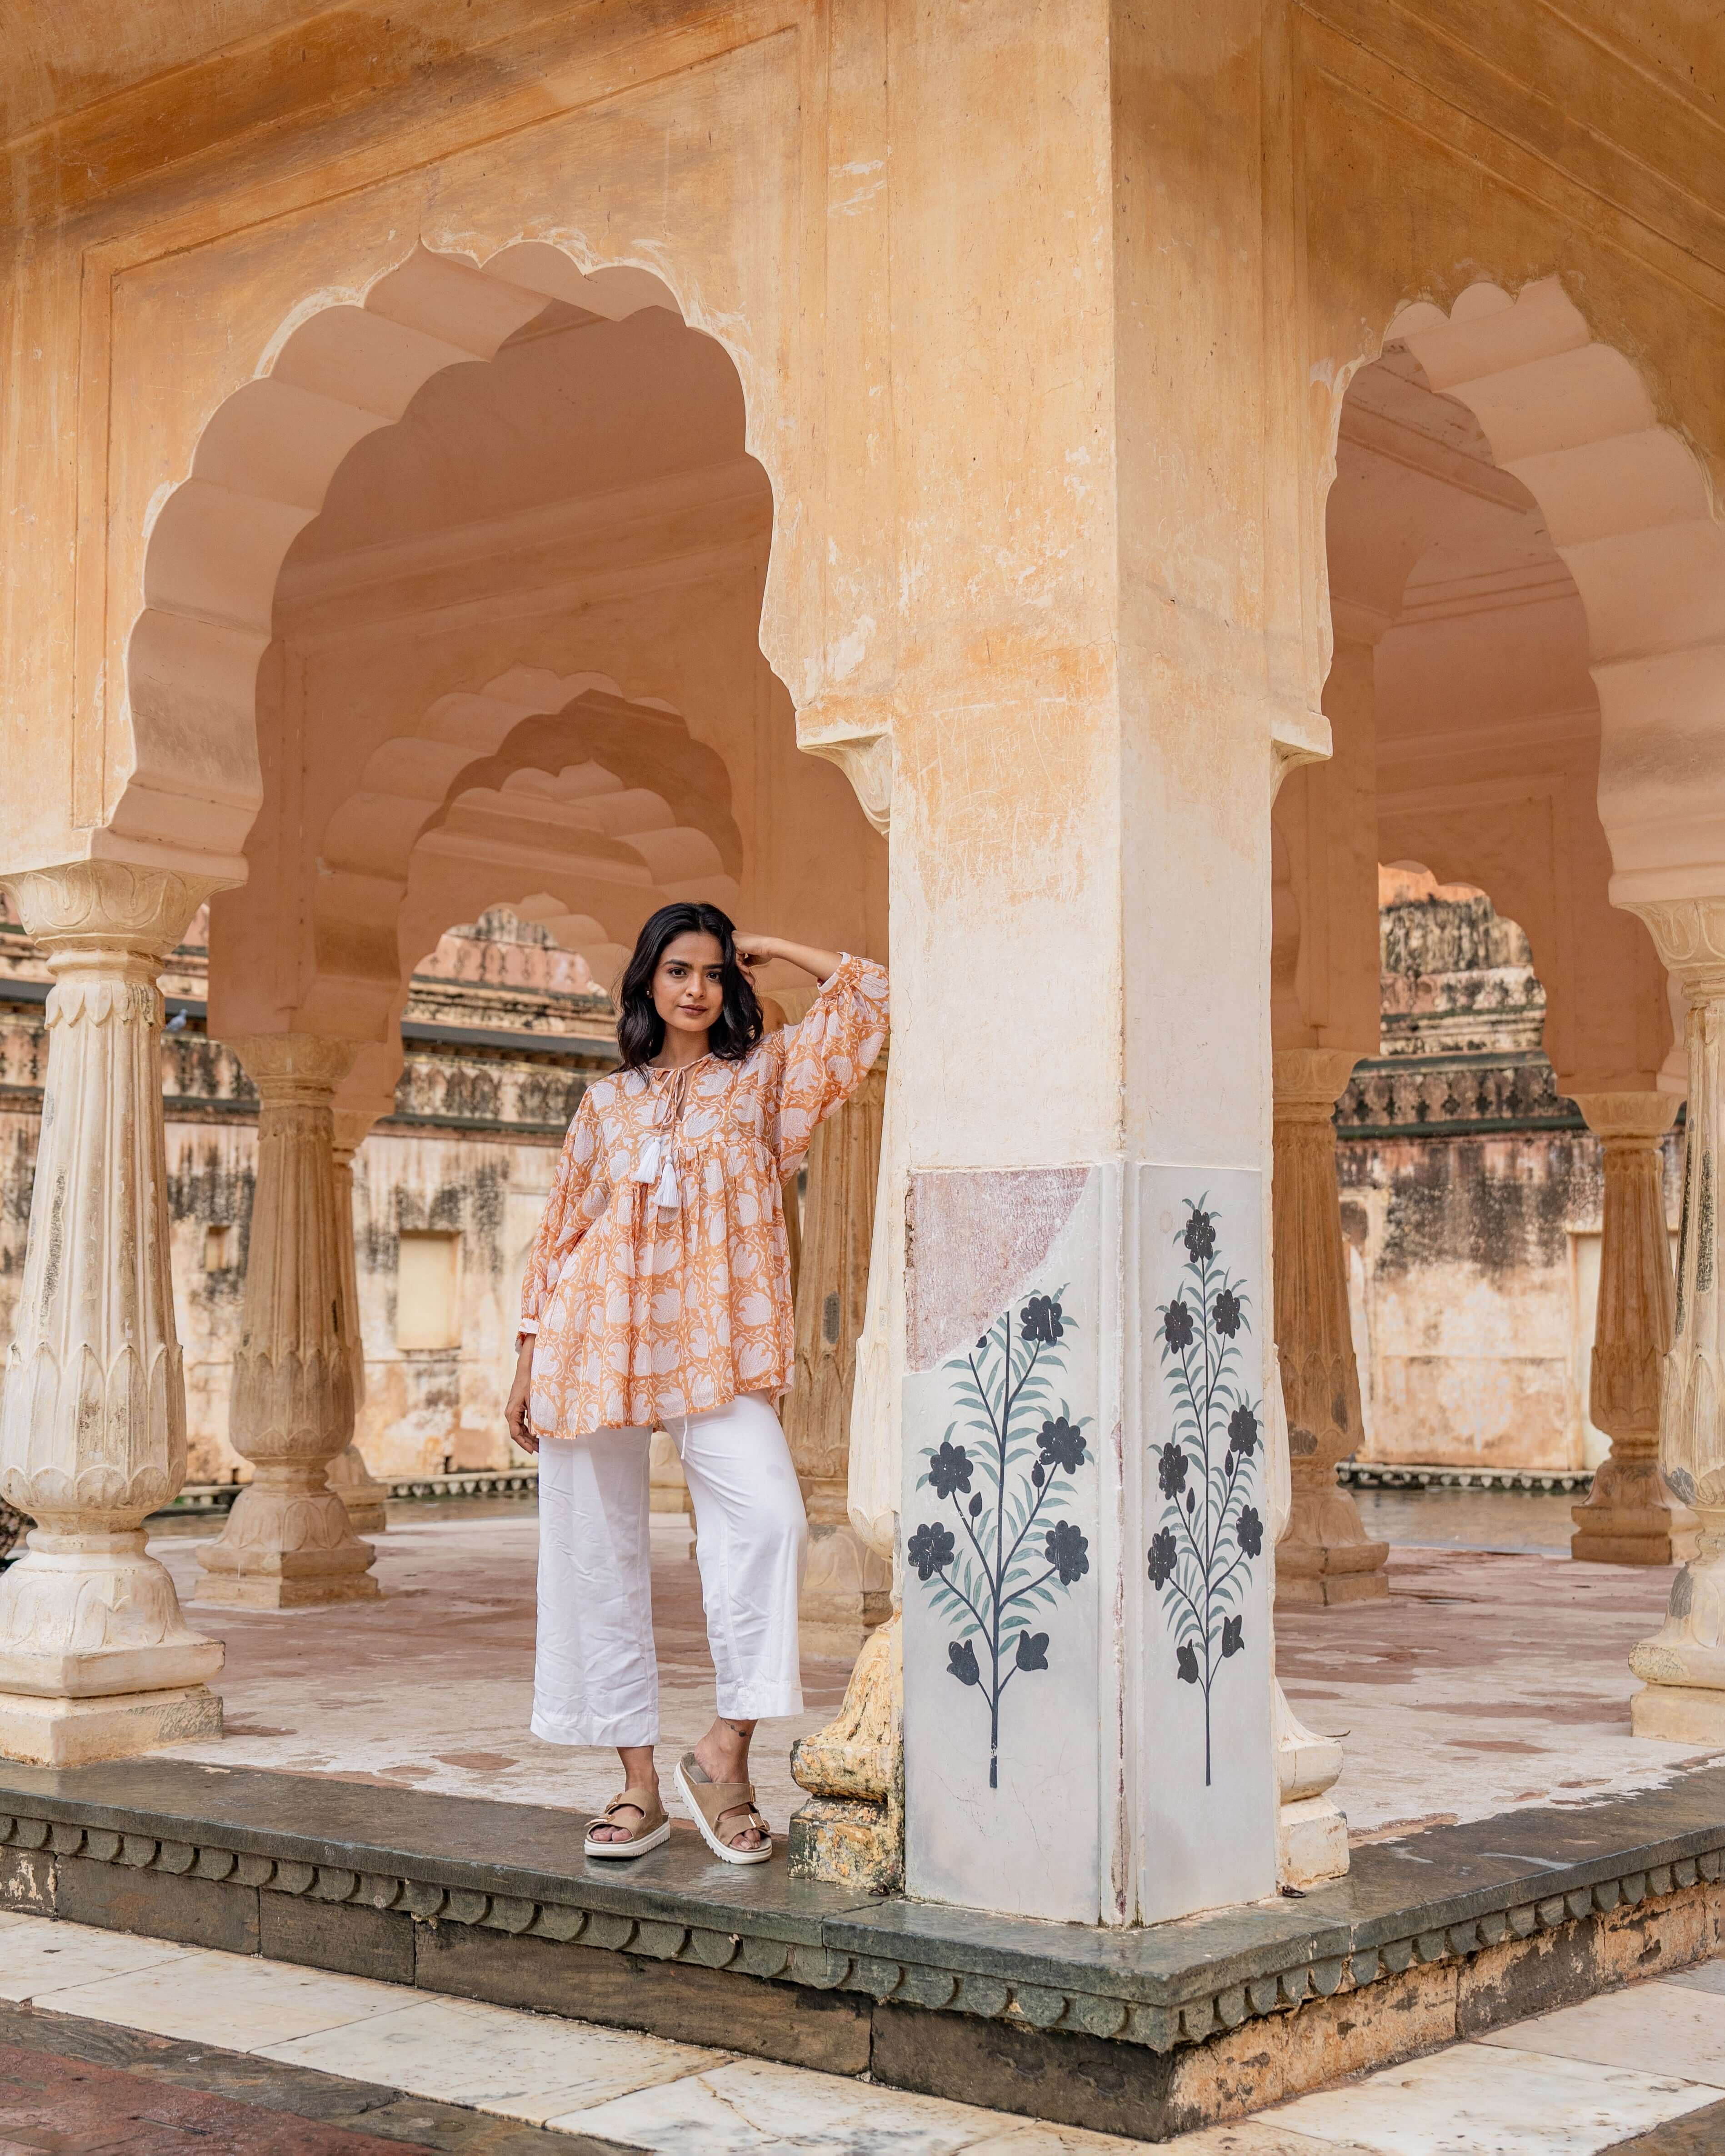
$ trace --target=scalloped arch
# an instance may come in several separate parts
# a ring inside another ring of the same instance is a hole
[[[473,692],[454,691],[434,701],[413,732],[389,737],[372,753],[356,789],[331,815],[322,834],[313,904],[313,977],[299,1023],[363,1040],[389,1029],[437,905],[423,896],[433,865],[447,894],[439,928],[492,904],[551,886],[567,912],[593,920],[604,948],[630,944],[644,915],[665,899],[692,892],[732,899],[742,863],[742,837],[731,813],[730,772],[718,752],[692,737],[682,716],[660,699],[629,700],[609,676],[516,667]],[[564,870],[481,845],[469,848],[449,826],[475,794],[495,794],[524,773],[550,778],[596,765],[619,789],[595,798],[621,810],[617,837],[595,836],[594,850],[610,848],[619,858],[610,877],[575,865]]]
[[[270,640],[277,573],[294,539],[317,514],[336,467],[362,438],[399,419],[424,382],[448,366],[484,362],[554,300],[614,321],[655,306],[688,320],[670,285],[647,268],[619,264],[583,271],[559,245],[536,240],[506,245],[483,261],[419,246],[358,297],[321,295],[295,311],[265,347],[255,377],[223,401],[202,430],[187,476],[164,501],[147,536],[142,608],[127,643],[127,683],[135,762],[109,824],[116,837],[144,844],[163,839],[234,860],[239,856],[262,797],[255,733],[256,668]]]
[[[1583,600],[1602,721],[1599,812],[1613,852],[1613,901],[1725,892],[1725,536],[1702,464],[1680,435],[1659,423],[1645,382],[1627,357],[1599,341],[1555,278],[1527,285],[1515,298],[1489,283],[1469,287],[1447,316],[1427,302],[1405,308],[1392,322],[1384,341],[1406,348],[1430,388],[1467,408],[1481,428],[1497,464],[1531,492]]]

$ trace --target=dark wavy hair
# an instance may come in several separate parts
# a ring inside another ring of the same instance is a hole
[[[765,1028],[757,997],[737,956],[732,921],[717,906],[696,902],[675,902],[658,909],[644,924],[619,989],[618,1041],[624,1067],[636,1068],[649,1063],[663,1046],[665,1028],[652,1002],[652,983],[666,947],[679,936],[691,932],[709,934],[718,941],[721,956],[722,1006],[709,1034],[708,1052],[724,1060],[741,1060],[762,1038]]]

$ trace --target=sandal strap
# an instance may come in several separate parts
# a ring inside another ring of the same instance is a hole
[[[595,1828],[610,1825],[626,1830],[632,1838],[649,1829],[662,1815],[662,1807],[652,1792],[644,1788],[630,1786],[609,1800],[601,1813],[588,1821],[587,1830],[590,1834]],[[632,1825],[613,1816],[624,1807],[635,1809],[641,1815],[638,1825]]]

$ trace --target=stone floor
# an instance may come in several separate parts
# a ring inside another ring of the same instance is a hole
[[[1568,1501],[1469,1491],[1372,1492],[1375,1530],[1396,1533],[1388,1601],[1285,1615],[1278,1623],[1278,1663],[1291,1702],[1312,1728],[1343,1737],[1348,1763],[1337,1793],[1356,1838],[1646,1787],[1695,1753],[1630,1735],[1629,1648],[1656,1628],[1670,1589],[1670,1572],[1574,1564],[1567,1558]],[[618,1786],[614,1754],[554,1748],[530,1735],[536,1523],[530,1505],[396,1507],[376,1567],[387,1595],[376,1604],[287,1614],[198,1611],[195,1621],[227,1641],[227,1738],[182,1756],[585,1810],[598,1806]],[[655,1605],[663,1675],[663,1771],[711,1718],[711,1676],[685,1522],[662,1516],[655,1526]],[[780,1827],[800,1798],[787,1771],[790,1739],[823,1725],[842,1696],[847,1667],[812,1659],[804,1665],[804,1715],[764,1726],[756,1744],[756,1782],[769,1818]],[[198,1548],[216,1525],[190,1522],[153,1543],[187,1595],[196,1585]]]
[[[429,1998],[385,1984],[8,1913],[1,1917],[0,2145],[6,2156],[386,2156],[389,2149],[472,2156],[1127,2156],[1145,2144],[1024,2120],[814,2071],[473,2002]],[[1240,2125],[1211,2128],[1165,2144],[1174,2156],[1716,2156],[1725,2143],[1725,1964],[1717,1963],[1517,2024],[1510,2030],[1303,2097]]]

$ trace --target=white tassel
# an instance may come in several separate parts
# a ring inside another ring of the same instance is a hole
[[[655,1204],[660,1210],[679,1210],[680,1204],[680,1182],[674,1163],[667,1159],[655,1195]]]
[[[661,1138],[652,1135],[645,1142],[631,1179],[642,1183],[654,1183],[660,1177],[664,1150]]]

